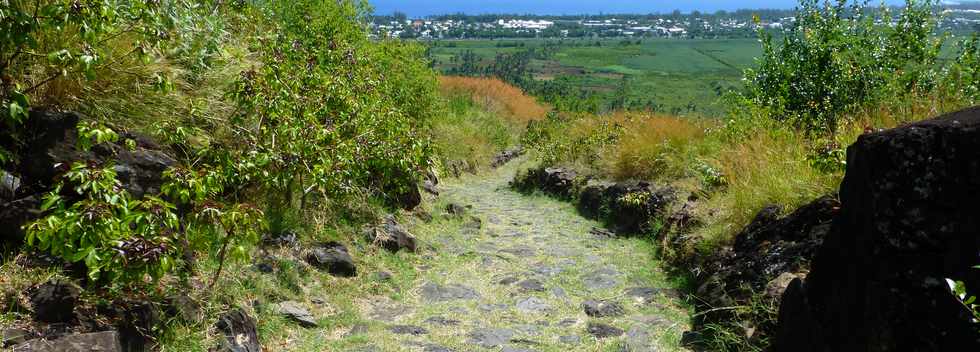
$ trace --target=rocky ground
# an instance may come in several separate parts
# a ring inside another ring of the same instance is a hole
[[[600,228],[598,223],[580,217],[572,205],[551,198],[520,195],[507,186],[518,166],[510,165],[489,175],[469,176],[439,186],[440,197],[433,215],[459,218],[450,227],[441,222],[418,221],[408,227],[422,246],[426,246],[417,277],[406,292],[359,298],[360,320],[344,337],[354,350],[374,351],[678,351],[682,334],[689,329],[689,311],[680,292],[674,288],[654,257],[652,245],[642,239],[621,239]]]

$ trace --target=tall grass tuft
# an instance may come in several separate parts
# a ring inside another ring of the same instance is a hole
[[[611,176],[617,179],[655,179],[683,177],[687,170],[682,159],[688,157],[695,142],[704,138],[705,130],[703,123],[671,116],[655,115],[634,117],[620,115],[612,117],[616,119],[624,119],[625,131],[614,151],[606,157]]]

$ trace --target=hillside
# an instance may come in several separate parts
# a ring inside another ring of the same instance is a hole
[[[860,4],[801,1],[793,26],[778,34],[760,30],[754,45],[738,40],[454,41],[429,44],[371,36],[371,13],[365,2],[308,0],[286,2],[43,0],[0,3],[0,348],[22,351],[795,351],[921,351],[980,348],[976,292],[980,292],[980,237],[976,222],[978,109],[972,107],[980,97],[980,35],[954,39],[944,35],[941,8],[931,1],[910,1],[895,13],[864,11]]]

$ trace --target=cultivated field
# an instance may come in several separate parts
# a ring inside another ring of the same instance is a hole
[[[536,80],[550,80],[564,76],[578,86],[586,87],[603,95],[604,100],[615,99],[625,77],[629,79],[628,93],[631,99],[647,105],[659,105],[662,112],[714,116],[719,116],[725,111],[719,99],[723,92],[738,87],[743,70],[754,66],[754,60],[761,52],[761,46],[755,39],[689,40],[651,39],[635,39],[627,41],[620,39],[599,40],[473,40],[432,42],[430,54],[441,71],[448,72],[459,65],[452,57],[471,51],[485,64],[490,64],[497,54],[514,53],[532,48],[541,48],[548,44],[558,44],[558,51],[544,59],[532,60],[530,67]]]

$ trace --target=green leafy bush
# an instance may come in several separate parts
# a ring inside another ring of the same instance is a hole
[[[763,50],[758,69],[746,71],[747,89],[742,103],[756,107],[764,115],[779,121],[788,122],[809,133],[834,136],[849,113],[858,109],[883,104],[901,104],[909,95],[927,95],[934,91],[939,73],[936,68],[944,37],[935,34],[939,17],[935,1],[910,0],[896,17],[886,7],[876,10],[867,8],[865,3],[847,1],[823,2],[816,0],[802,0],[798,11],[797,22],[778,42],[769,32],[760,31]]]
[[[235,130],[235,138],[246,146],[250,158],[264,161],[260,180],[268,187],[290,194],[297,190],[340,198],[369,188],[397,194],[417,185],[418,177],[429,165],[430,147],[419,131],[435,111],[435,76],[425,65],[422,48],[417,45],[389,41],[370,42],[359,22],[351,21],[365,17],[365,8],[359,3],[309,0],[269,4],[264,8],[253,8],[254,16],[271,18],[261,26],[269,35],[260,37],[258,52],[263,65],[242,73],[232,94],[240,110],[229,120],[233,125],[243,127]]]
[[[219,264],[211,285],[217,281],[227,259],[246,258],[266,226],[263,214],[289,213],[297,196],[308,207],[307,199],[321,199],[332,204],[373,196],[394,200],[414,187],[431,162],[432,150],[424,133],[437,110],[435,74],[427,67],[422,46],[410,43],[370,40],[363,25],[368,5],[357,1],[307,0],[285,2],[165,1],[15,1],[0,1],[0,72],[3,78],[1,124],[17,134],[31,102],[60,109],[83,110],[90,120],[148,131],[174,150],[181,164],[166,172],[161,194],[135,199],[122,190],[111,164],[76,164],[45,199],[43,218],[28,227],[30,245],[70,261],[85,263],[92,279],[126,286],[173,273],[186,274],[195,265],[188,261],[204,251]],[[120,141],[114,131],[85,123],[79,129],[79,148],[86,149],[98,144],[115,143],[136,149],[136,141]],[[18,162],[0,150],[0,162]]]

